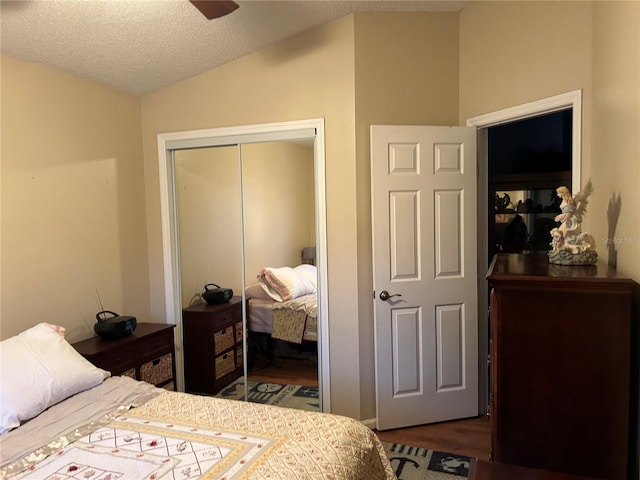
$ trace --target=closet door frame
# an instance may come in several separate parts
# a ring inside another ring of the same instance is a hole
[[[318,323],[319,347],[318,351],[320,398],[320,411],[330,412],[330,381],[327,268],[326,213],[326,194],[324,118],[305,120],[165,133],[157,135],[161,213],[162,240],[166,320],[175,322],[176,365],[177,389],[184,392],[184,376],[180,274],[176,206],[174,150],[227,146],[276,141],[314,139],[314,151],[315,218],[318,279]],[[243,319],[246,340],[246,315],[243,291]],[[246,379],[247,351],[246,347],[244,351],[245,379]]]

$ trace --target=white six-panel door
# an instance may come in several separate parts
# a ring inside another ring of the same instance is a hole
[[[377,428],[381,430],[474,416],[478,414],[477,275],[476,207],[476,133],[473,127],[371,126],[372,208],[376,376]]]

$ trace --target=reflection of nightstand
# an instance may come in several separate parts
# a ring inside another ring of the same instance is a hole
[[[185,390],[190,393],[215,394],[221,389],[236,379],[243,375],[243,338],[242,315],[242,297],[236,296],[226,303],[214,305],[200,304],[183,309],[183,333],[185,380]]]
[[[176,325],[168,324],[138,323],[136,329],[132,334],[120,339],[112,340],[104,340],[97,336],[72,344],[75,349],[84,357],[98,367],[111,372],[115,376],[121,375],[144,381],[169,390],[175,390],[175,354],[173,329]]]

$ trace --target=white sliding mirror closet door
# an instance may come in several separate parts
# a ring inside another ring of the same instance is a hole
[[[278,141],[174,150],[176,221],[182,317],[185,373],[185,389],[189,392],[310,410],[320,410],[318,370],[318,283],[316,249],[316,218],[313,139],[299,141]],[[219,287],[232,289],[234,297],[230,301],[208,306],[202,299],[203,291]],[[288,284],[287,293],[274,287],[273,281]]]

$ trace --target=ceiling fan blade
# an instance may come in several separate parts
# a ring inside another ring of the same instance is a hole
[[[188,0],[209,20],[225,16],[240,7],[236,2],[229,0]]]

